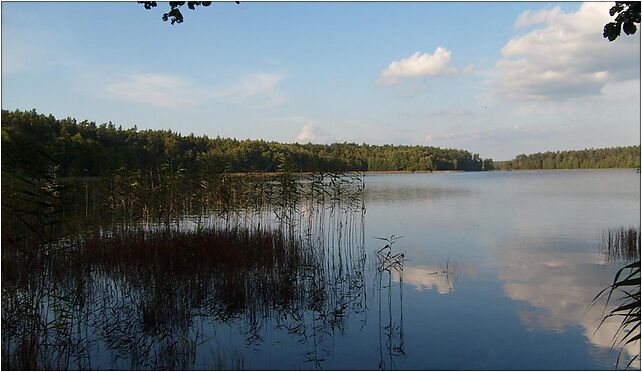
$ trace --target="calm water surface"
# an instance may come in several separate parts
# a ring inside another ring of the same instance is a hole
[[[588,307],[597,293],[612,281],[614,273],[625,263],[609,259],[600,248],[605,230],[640,226],[640,176],[631,170],[544,171],[366,175],[366,212],[362,224],[361,245],[362,256],[353,251],[339,260],[361,262],[342,266],[348,271],[324,270],[323,301],[313,302],[297,316],[283,315],[277,302],[257,311],[225,318],[215,317],[195,299],[187,299],[184,327],[169,328],[168,343],[149,360],[142,363],[131,339],[145,334],[145,315],[135,297],[121,295],[129,291],[143,291],[135,285],[125,289],[119,272],[102,273],[94,277],[94,284],[121,304],[108,311],[97,306],[93,311],[104,313],[104,323],[94,320],[87,330],[93,349],[76,367],[99,369],[143,369],[165,367],[197,369],[329,369],[333,370],[420,369],[614,369],[618,350],[609,349],[617,324],[607,323],[596,332],[603,306]],[[400,237],[392,246],[392,253],[404,253],[403,272],[392,270],[392,275],[381,275],[377,253],[391,235]],[[154,292],[161,283],[150,283],[149,291]],[[316,303],[324,303],[324,309],[315,309]],[[625,358],[634,348],[624,351]]]
[[[408,253],[404,270],[403,317],[406,355],[394,361],[398,369],[613,369],[614,352],[609,349],[615,325],[611,323],[595,332],[603,308],[586,309],[596,293],[612,280],[614,272],[622,265],[609,264],[599,248],[604,229],[640,225],[640,176],[631,170],[542,171],[393,175],[367,177],[368,204],[367,229],[369,237],[384,232],[402,235],[397,245]],[[446,281],[444,275],[434,275],[447,262],[456,263],[456,280]]]

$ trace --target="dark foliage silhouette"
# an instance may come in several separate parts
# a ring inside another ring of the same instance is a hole
[[[181,23],[185,20],[180,8],[186,5],[188,9],[193,10],[198,6],[207,7],[211,5],[212,1],[170,1],[169,4],[170,9],[168,12],[164,13],[162,17],[163,21],[170,21],[173,26],[176,23]],[[145,9],[150,10],[153,8],[157,7],[158,3],[155,1],[138,1],[138,3],[143,5]],[[239,4],[239,1],[235,1],[236,4]]]
[[[616,16],[614,21],[608,23],[604,26],[603,37],[607,38],[610,41],[614,41],[620,36],[622,30],[627,35],[633,35],[637,30],[637,23],[639,26],[640,20],[641,2],[637,1],[632,2],[616,2],[614,6],[608,11],[611,17]]]

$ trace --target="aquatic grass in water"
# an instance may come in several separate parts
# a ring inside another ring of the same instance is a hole
[[[248,345],[260,345],[268,324],[276,320],[278,326],[297,337],[314,338],[313,348],[321,348],[330,331],[341,327],[348,313],[360,310],[357,305],[363,286],[354,286],[350,276],[337,277],[335,272],[329,272],[319,256],[296,240],[290,239],[279,232],[219,231],[197,231],[189,232],[160,230],[151,232],[140,230],[105,236],[89,237],[80,252],[56,258],[45,271],[31,273],[32,277],[40,279],[47,287],[24,288],[17,282],[14,289],[4,285],[3,304],[3,323],[14,325],[3,329],[3,363],[6,368],[87,368],[86,362],[98,347],[108,350],[116,359],[133,363],[131,368],[160,368],[158,363],[181,360],[181,356],[164,357],[167,340],[192,348],[191,352],[177,350],[182,356],[198,354],[198,346],[209,336],[198,329],[209,323],[244,324]],[[32,294],[34,289],[44,294],[38,301],[23,303],[21,299]],[[32,346],[27,355],[21,355],[22,345],[28,341]],[[60,331],[67,336],[52,345],[51,338],[60,338]],[[80,345],[94,345],[84,350]],[[194,365],[181,365],[190,370]],[[98,367],[89,363],[89,369]]]
[[[621,227],[616,229],[607,229],[603,231],[602,237],[601,252],[606,258],[608,262],[630,262],[617,271],[611,284],[596,295],[591,306],[595,306],[600,299],[605,301],[604,316],[599,324],[598,329],[607,321],[611,319],[619,319],[620,323],[612,338],[612,347],[620,347],[616,363],[618,367],[624,348],[631,344],[637,344],[639,351],[640,333],[640,228]],[[625,367],[630,367],[633,363],[640,360],[640,353],[634,354]]]
[[[616,366],[619,365],[620,359],[624,346],[631,344],[637,344],[639,351],[640,334],[640,322],[641,318],[640,309],[640,259],[625,266],[618,270],[614,278],[613,283],[598,293],[593,301],[594,303],[601,298],[606,298],[605,310],[609,305],[615,306],[606,313],[598,328],[607,320],[613,318],[622,320],[613,337],[612,347],[621,347],[620,351],[618,355]],[[640,354],[638,351],[626,365],[627,369],[631,364],[640,359]],[[615,305],[611,304],[615,301]]]
[[[377,288],[378,296],[379,348],[379,362],[378,366],[380,370],[395,368],[395,358],[400,357],[405,355],[403,320],[403,275],[405,252],[394,252],[394,244],[402,237],[398,236],[392,235],[389,237],[379,237],[375,239],[384,241],[386,244],[376,252],[377,266],[377,273],[376,278],[378,282]],[[392,285],[393,275],[398,279],[399,305],[398,318],[395,317],[393,307],[393,289]],[[382,305],[385,296],[387,306],[385,312],[388,318],[384,320],[384,310]],[[384,351],[386,352],[387,360],[387,365],[384,359]]]
[[[210,179],[191,180],[170,166],[149,172],[122,172],[106,182],[88,187],[88,181],[70,182],[51,195],[56,203],[67,199],[66,221],[69,228],[52,235],[30,230],[22,221],[20,200],[3,206],[3,212],[12,211],[16,228],[2,232],[29,231],[36,237],[22,241],[23,248],[3,245],[2,323],[3,327],[2,364],[4,369],[76,369],[105,368],[97,359],[99,350],[106,350],[112,357],[110,368],[147,369],[193,369],[212,336],[205,332],[206,325],[239,323],[245,331],[247,345],[261,345],[268,323],[277,322],[277,327],[305,341],[312,348],[303,358],[320,362],[330,333],[342,328],[348,314],[362,312],[365,307],[363,232],[363,209],[358,192],[338,176],[311,176],[311,180],[286,175],[270,178],[259,175],[242,176],[225,174]],[[224,368],[222,352],[206,360],[201,368]],[[236,366],[243,366],[243,355],[232,353]],[[37,252],[39,260],[24,260],[26,252]],[[35,213],[45,215],[46,211],[34,207]],[[3,244],[14,235],[3,235]],[[26,200],[25,206],[33,205],[34,201]]]

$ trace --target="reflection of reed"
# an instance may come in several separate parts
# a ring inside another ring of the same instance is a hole
[[[302,181],[284,173],[275,179],[247,176],[220,175],[216,180],[195,182],[187,178],[178,170],[168,167],[155,172],[118,174],[95,190],[80,193],[80,204],[68,203],[65,214],[68,230],[53,235],[29,231],[41,226],[29,221],[12,220],[12,231],[22,231],[27,238],[20,240],[9,249],[5,243],[17,235],[3,234],[2,337],[2,368],[7,369],[75,369],[106,368],[98,362],[106,351],[115,364],[106,367],[122,369],[193,369],[200,351],[211,342],[211,336],[204,333],[205,324],[239,324],[245,330],[247,345],[261,345],[267,322],[273,322],[313,349],[305,357],[318,364],[322,361],[327,336],[343,329],[347,315],[365,310],[363,227],[363,182],[357,175],[314,175]],[[243,368],[243,356],[221,353],[209,359],[205,368]],[[65,190],[73,195],[62,193],[61,198],[74,199],[76,186],[71,184]],[[2,207],[17,212],[23,207],[18,203]],[[43,227],[58,225],[40,217]],[[92,204],[88,195],[96,195]]]
[[[378,302],[379,342],[379,369],[394,369],[394,357],[405,355],[404,343],[403,320],[403,285],[404,253],[393,253],[393,246],[400,237],[393,235],[387,238],[377,238],[386,242],[385,246],[377,251],[377,279],[378,283],[377,290],[379,295]],[[395,319],[393,308],[393,289],[392,285],[393,275],[398,278],[399,286],[399,305],[398,318]],[[387,321],[383,320],[383,311],[382,307],[384,288],[386,293],[387,311]],[[387,366],[384,357],[384,349],[387,357]],[[383,339],[385,335],[385,344]]]
[[[638,259],[640,258],[640,228],[624,227],[614,229],[612,228],[603,230],[602,234],[601,251],[606,258],[607,262],[618,261],[628,261]]]
[[[450,257],[445,264],[440,266],[441,270],[440,274],[445,276],[448,287],[449,292],[452,292],[454,284],[457,280],[459,276],[459,271],[458,266],[456,262],[451,264]]]

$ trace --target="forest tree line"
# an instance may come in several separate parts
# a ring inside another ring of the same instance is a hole
[[[167,130],[139,130],[135,127],[127,129],[108,123],[98,125],[94,122],[86,121],[79,122],[73,118],[57,119],[53,116],[39,114],[35,111],[2,111],[2,163],[6,171],[28,162],[31,168],[53,163],[59,166],[58,173],[63,176],[96,176],[103,175],[118,169],[153,169],[170,163],[173,167],[195,172],[272,172],[284,169],[296,171],[415,171],[452,170],[477,171],[494,169],[492,159],[481,159],[478,154],[473,154],[468,151],[427,146],[407,146],[337,143],[326,145],[270,142],[261,140],[241,140],[208,136],[183,135]]]
[[[511,161],[501,162],[497,162],[497,167],[501,169],[577,169],[600,168],[631,168],[640,167],[640,145],[636,146],[616,147],[611,148],[591,149],[537,153],[527,155],[521,154]]]

